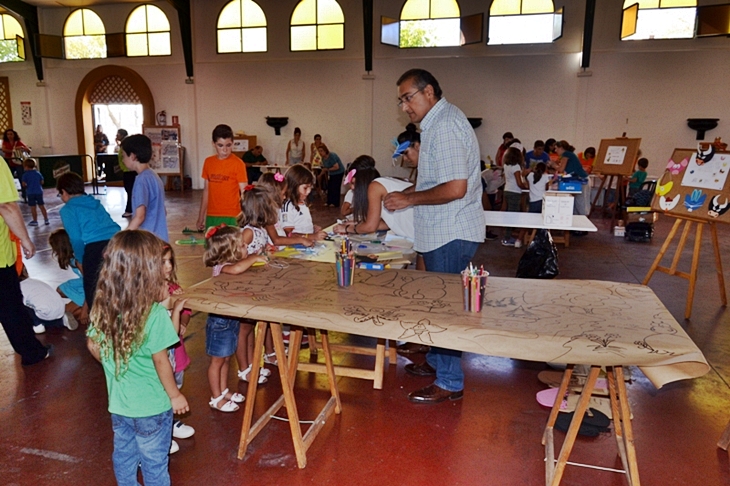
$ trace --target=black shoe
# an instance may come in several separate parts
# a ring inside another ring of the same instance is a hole
[[[455,392],[451,392],[441,388],[434,384],[432,384],[422,389],[413,392],[408,395],[408,399],[412,402],[426,404],[433,404],[442,402],[448,399],[448,400],[455,401],[463,398],[463,390]]]
[[[586,236],[588,233],[589,232],[581,231],[571,231],[571,235],[578,237]]]
[[[45,355],[39,358],[30,361],[22,360],[21,359],[21,364],[24,366],[28,366],[36,364],[43,361],[51,356],[51,351],[52,353],[53,346],[49,344],[44,346],[46,351]]]
[[[498,239],[498,235],[491,232],[492,231],[487,231],[485,237],[485,241],[492,241]]]
[[[405,366],[405,371],[412,375],[421,376],[431,376],[436,375],[436,370],[430,365],[424,361],[423,363],[419,364],[412,363]]]

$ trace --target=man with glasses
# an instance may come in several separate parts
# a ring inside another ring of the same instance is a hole
[[[415,248],[423,257],[427,271],[458,274],[467,267],[485,236],[484,216],[481,204],[480,153],[478,142],[473,129],[462,111],[442,98],[442,90],[432,74],[422,69],[410,69],[398,79],[398,104],[414,123],[421,123],[421,143],[417,184],[401,192],[390,193],[384,200],[385,207],[392,211],[414,206]],[[457,400],[463,397],[464,376],[461,366],[461,351],[431,347],[424,364],[408,364],[405,371],[418,376],[436,376],[435,383],[409,394],[409,400],[416,403],[437,403],[447,400]]]

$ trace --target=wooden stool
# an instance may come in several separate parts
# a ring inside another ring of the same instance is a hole
[[[373,389],[382,389],[384,372],[384,367],[386,352],[386,344],[388,348],[388,357],[390,365],[395,365],[397,361],[396,346],[395,341],[391,340],[377,339],[377,343],[375,348],[354,345],[330,344],[329,347],[331,351],[351,353],[360,355],[375,356],[375,365],[373,370],[369,369],[341,366],[334,366],[335,376],[344,376],[363,379],[373,380]],[[321,363],[299,363],[298,370],[303,371],[319,373],[326,373],[325,365]],[[309,341],[309,350],[312,355],[316,355],[321,347],[321,343],[317,341],[316,330],[307,328]],[[327,335],[327,331],[320,330],[320,334],[323,338]]]

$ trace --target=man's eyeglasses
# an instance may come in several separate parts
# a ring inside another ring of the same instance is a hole
[[[419,89],[414,92],[409,94],[406,94],[401,97],[397,98],[398,102],[398,106],[401,107],[403,103],[410,104],[415,95],[422,91],[422,89]]]

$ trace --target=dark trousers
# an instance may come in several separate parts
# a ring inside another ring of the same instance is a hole
[[[22,178],[24,171],[23,164],[17,165],[9,164],[13,177],[18,179],[21,183],[21,195],[24,201],[28,201],[27,200],[26,188],[22,186]]]
[[[84,249],[83,266],[83,284],[86,301],[88,305],[89,312],[91,312],[93,301],[95,291],[101,266],[103,261],[103,254],[109,240],[104,240],[87,244]]]
[[[132,206],[131,208],[132,201],[132,192],[137,173],[133,170],[123,172],[123,183],[125,191],[127,195],[127,199],[125,211],[127,213],[132,213]]]
[[[30,365],[41,361],[46,357],[47,349],[41,342],[36,339],[33,329],[33,323],[24,306],[22,294],[14,265],[0,269],[0,293],[2,300],[0,307],[0,320],[9,341],[15,352],[21,355],[21,361],[23,365]]]
[[[334,174],[330,173],[327,188],[327,204],[331,204],[339,208],[340,202],[340,191],[344,174]]]

